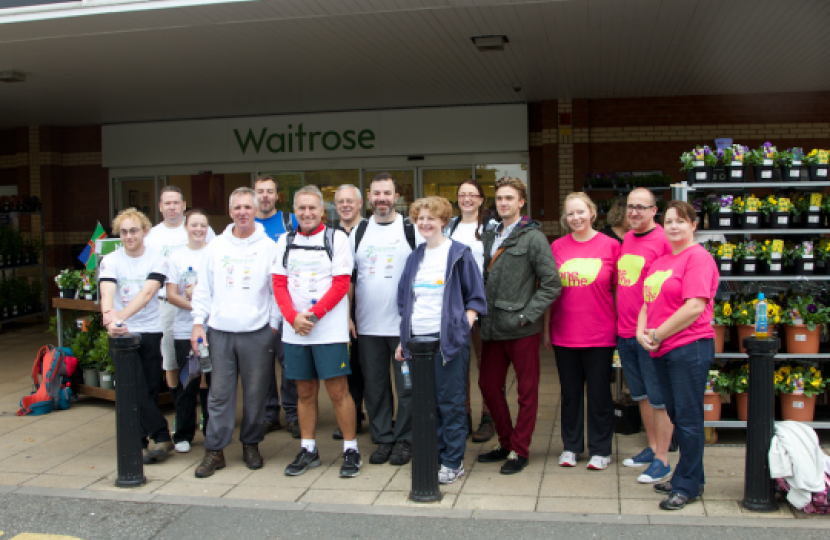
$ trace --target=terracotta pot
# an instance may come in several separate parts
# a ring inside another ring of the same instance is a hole
[[[748,415],[748,393],[743,392],[741,393],[737,393],[733,395],[735,399],[734,399],[738,417],[738,420],[743,421],[747,421]]]
[[[808,397],[802,394],[780,394],[781,402],[782,419],[787,420],[809,422],[813,420],[815,411],[816,395]]]
[[[811,332],[805,324],[799,324],[801,325],[787,326],[786,336],[787,348],[788,353],[795,354],[816,354],[819,352],[820,340],[820,326],[818,326]]]
[[[715,354],[723,353],[724,349],[725,335],[725,325],[712,325],[715,332]]]
[[[738,345],[740,353],[746,354],[746,350],[743,346],[743,338],[750,337],[754,336],[754,325],[736,325],[738,337]],[[768,325],[768,335],[772,337],[774,330],[774,325]]]
[[[717,393],[705,393],[703,402],[704,414],[704,421],[719,421],[721,417],[722,396]]]

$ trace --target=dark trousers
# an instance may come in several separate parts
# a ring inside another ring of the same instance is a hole
[[[282,333],[280,330],[274,338],[273,348],[275,357],[271,367],[271,371],[268,376],[268,388],[266,399],[265,421],[278,422],[281,404],[285,412],[286,422],[293,423],[297,422],[298,415],[297,408],[298,395],[295,381],[285,376],[285,360],[282,339]],[[278,362],[281,372],[281,383],[278,388],[276,376],[276,366]]]
[[[700,488],[705,482],[703,460],[705,439],[704,432],[703,399],[706,382],[711,364],[714,358],[714,339],[702,339],[686,345],[679,347],[654,360],[654,365],[668,415],[675,427],[674,433],[680,449],[680,456],[671,480],[672,489],[688,497],[696,497],[700,495]]]
[[[577,348],[554,346],[554,349],[561,387],[561,434],[565,450],[579,454],[584,451],[585,393],[587,387],[587,402],[588,448],[591,456],[610,456],[612,452],[614,414],[611,390],[611,378],[614,347],[595,347]]]
[[[207,410],[208,389],[200,389],[201,377],[194,379],[184,388],[179,380],[177,387],[171,389],[171,394],[173,398],[176,410],[176,429],[172,439],[176,443],[184,441],[193,442],[198,423],[197,414],[197,396],[201,401],[201,408],[204,421],[203,433],[205,433],[209,414]],[[177,340],[174,343],[178,368],[183,369],[187,362],[191,349],[190,340]],[[209,389],[210,381],[210,372],[205,376]]]
[[[479,385],[494,422],[500,445],[506,449],[514,451],[520,456],[528,458],[530,445],[535,428],[538,409],[538,390],[540,375],[540,360],[539,351],[541,334],[536,334],[513,340],[485,341],[483,345],[482,359],[479,376]],[[519,410],[514,428],[504,389],[509,367],[512,362],[517,377]]]
[[[362,422],[365,417],[363,410],[364,393],[365,381],[359,358],[358,339],[351,337],[349,351],[351,372],[347,377],[349,391],[354,401],[357,419],[358,423]]]
[[[147,448],[150,438],[158,443],[170,441],[171,437],[166,419],[159,409],[158,404],[162,373],[162,358],[161,347],[162,333],[142,333],[138,351],[140,361],[137,371],[138,381],[138,404],[141,423],[141,433],[143,446]]]
[[[440,349],[434,356],[435,372],[437,415],[436,420],[439,457],[442,465],[452,469],[458,469],[462,464],[466,448],[466,440],[468,434],[466,416],[466,403],[467,385],[470,355],[469,341],[454,358],[450,359],[445,363]]]
[[[365,379],[365,392],[364,396],[370,427],[372,441],[376,443],[394,443],[400,440],[412,442],[412,423],[411,419],[412,391],[404,388],[404,380],[401,368],[402,363],[394,360],[394,352],[400,340],[397,336],[360,336],[360,362]],[[390,364],[394,372],[397,397],[397,412],[393,429],[392,422],[395,405],[390,376]]]

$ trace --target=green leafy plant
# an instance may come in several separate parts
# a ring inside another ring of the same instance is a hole
[[[811,332],[815,330],[818,325],[826,325],[830,320],[830,310],[824,303],[818,302],[812,295],[794,295],[787,298],[787,308],[781,317],[782,323],[788,325],[805,324]]]
[[[732,313],[732,309],[730,303],[727,301],[716,302],[713,309],[713,324],[717,325],[730,326],[734,325],[731,317]]]
[[[746,155],[749,151],[748,147],[737,144],[734,144],[729,147],[723,150],[723,160],[724,164],[729,165],[735,161],[744,161]]]
[[[779,153],[776,147],[769,142],[765,142],[762,146],[749,152],[746,157],[747,162],[752,165],[764,165],[764,160],[772,160],[772,165],[778,166]]]
[[[59,288],[64,289],[72,289],[76,290],[82,286],[82,279],[81,272],[77,270],[64,269],[56,276],[55,280]]]
[[[712,391],[719,394],[724,397],[730,394],[733,385],[732,382],[732,378],[726,373],[716,370],[710,370],[706,386],[706,391]]]
[[[779,163],[784,166],[791,167],[794,165],[794,162],[803,163],[804,154],[802,149],[798,147],[789,148],[785,151],[779,152],[778,159]]]
[[[694,164],[702,162],[705,166],[713,166],[717,165],[718,157],[708,146],[698,146],[690,152],[684,152],[680,158],[681,166],[681,171],[685,171],[692,170],[696,165]]]
[[[728,386],[731,393],[744,393],[748,391],[749,383],[749,363],[745,363],[730,370],[729,375],[728,373],[729,381]]]
[[[804,396],[809,398],[814,395],[822,393],[826,386],[826,381],[822,376],[822,372],[814,367],[809,368],[799,365],[783,365],[775,372],[774,379],[774,384],[776,393],[782,393],[791,394],[799,391],[803,391]]]
[[[108,353],[109,349],[108,334],[106,330],[101,330],[96,333],[86,332],[95,336],[89,355],[92,364],[94,364],[98,370],[114,372],[114,364]]]

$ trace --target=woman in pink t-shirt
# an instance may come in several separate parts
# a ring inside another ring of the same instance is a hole
[[[543,342],[546,348],[554,349],[560,381],[562,398],[561,415],[561,431],[564,449],[559,459],[559,466],[575,467],[578,455],[584,451],[584,389],[587,382],[588,447],[591,458],[586,468],[593,470],[604,470],[611,462],[613,431],[613,405],[610,387],[612,359],[616,343],[616,315],[613,286],[616,281],[616,264],[621,249],[619,243],[594,229],[593,224],[597,216],[597,207],[585,193],[568,194],[560,222],[563,228],[570,233],[555,241],[551,247],[559,271],[562,284],[562,293],[547,311],[543,328]]]
[[[637,340],[651,355],[668,414],[675,427],[675,435],[679,444],[680,456],[671,481],[655,484],[655,492],[668,494],[659,507],[666,510],[678,510],[701,495],[704,482],[703,453],[704,447],[703,398],[707,376],[714,356],[714,332],[711,326],[714,299],[718,286],[719,276],[716,264],[707,251],[694,241],[697,214],[690,204],[682,201],[671,201],[667,206],[664,221],[664,227],[673,252],[658,259],[651,266],[644,282],[643,291],[645,303],[640,313],[637,328]]]

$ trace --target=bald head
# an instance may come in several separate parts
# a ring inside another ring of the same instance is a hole
[[[656,206],[656,198],[652,192],[645,188],[636,188],[628,195],[626,213],[632,229],[636,233],[643,233],[653,229],[655,225],[654,220],[657,211]]]
[[[638,187],[633,190],[632,191],[629,196],[637,193],[643,196],[647,196],[649,201],[649,205],[656,205],[657,201],[656,197],[653,192],[646,188],[642,187]]]

